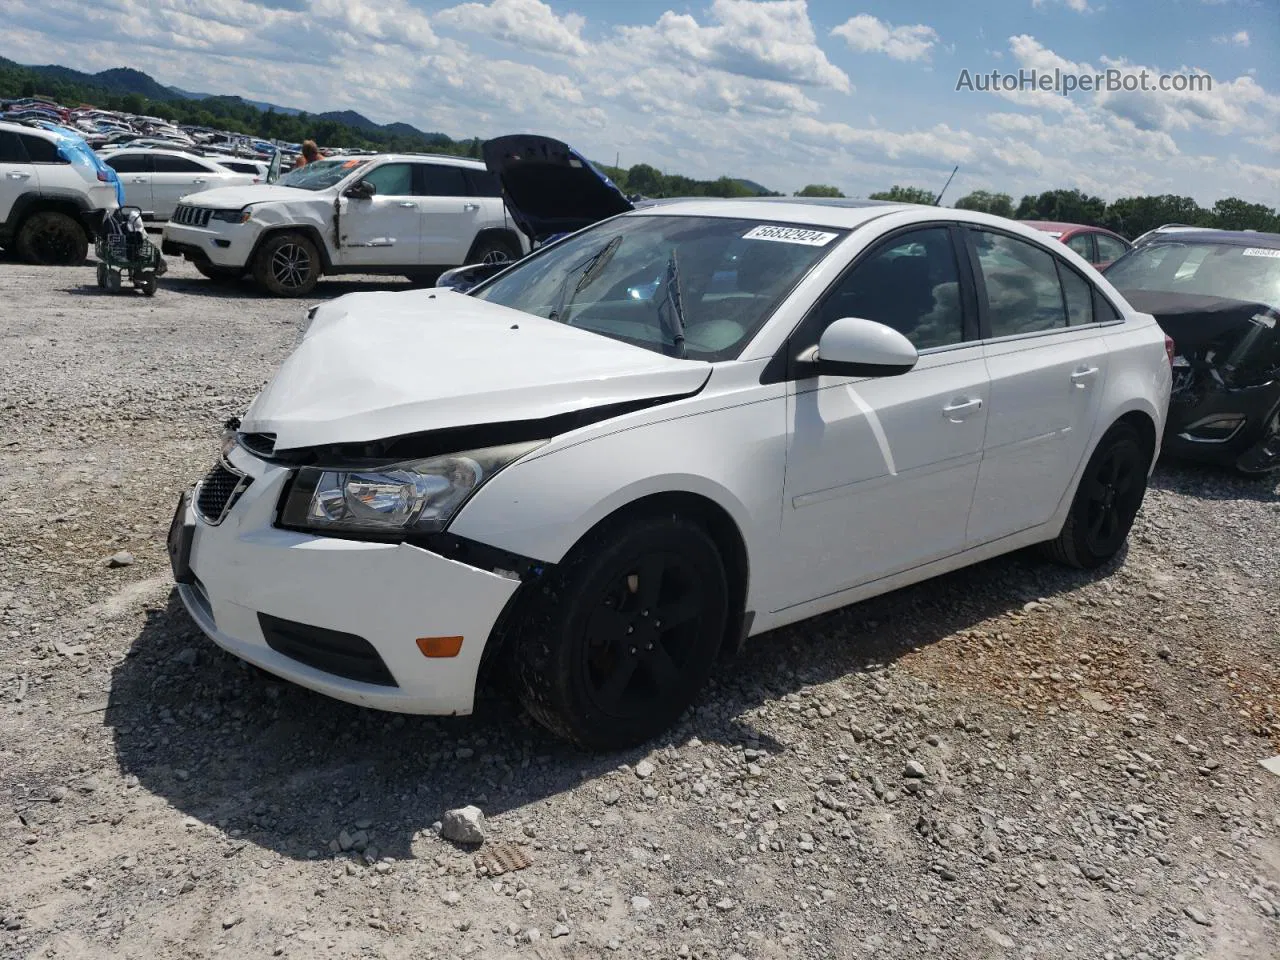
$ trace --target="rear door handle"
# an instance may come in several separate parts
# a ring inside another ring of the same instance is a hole
[[[981,409],[982,399],[958,399],[943,408],[944,415],[953,422],[960,422]]]
[[[19,171],[14,171],[7,174],[7,179],[18,180],[25,180],[30,178],[31,174]]]
[[[207,180],[203,178],[197,178],[192,181],[193,184],[202,184],[207,183]]]
[[[397,205],[403,208],[416,208],[417,204],[413,202],[407,201],[400,201]]]
[[[1082,388],[1095,378],[1099,371],[1099,367],[1083,367],[1078,369],[1071,374],[1071,381],[1077,386]]]
[[[137,183],[145,183],[147,182],[146,178],[140,177],[135,177],[132,182]]]
[[[480,209],[479,205],[475,203],[463,203],[463,211],[475,211]]]

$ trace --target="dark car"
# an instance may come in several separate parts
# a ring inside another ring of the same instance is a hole
[[[1171,454],[1230,465],[1249,473],[1262,473],[1280,466],[1280,234],[1206,230],[1177,232],[1153,239],[1129,252],[1106,271],[1106,278],[1139,310],[1153,315],[1175,343],[1174,380],[1163,448]]]
[[[1094,226],[1050,221],[1027,220],[1022,222],[1028,226],[1054,236],[1098,269],[1102,269],[1122,256],[1130,247],[1129,242],[1122,237],[1106,229]]]

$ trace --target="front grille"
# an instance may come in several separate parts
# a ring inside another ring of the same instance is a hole
[[[197,485],[195,500],[195,510],[205,522],[211,525],[220,524],[252,481],[252,478],[231,469],[223,462],[218,462]]]
[[[265,641],[270,648],[291,659],[324,672],[355,681],[390,687],[398,686],[385,663],[372,645],[365,639],[356,635],[303,624],[260,613],[258,619]]]
[[[250,452],[262,457],[270,457],[274,452],[276,435],[272,433],[242,433],[238,434],[237,438],[240,444]]]
[[[185,204],[178,204],[171,221],[179,224],[201,227],[207,226],[213,212],[212,208],[199,207]]]

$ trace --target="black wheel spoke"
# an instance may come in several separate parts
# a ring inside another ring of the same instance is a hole
[[[623,615],[616,609],[602,604],[592,614],[588,624],[588,638],[595,645],[621,644],[627,641],[630,618]]]
[[[643,651],[645,668],[652,680],[659,694],[665,696],[673,690],[680,684],[681,676],[680,671],[660,640],[653,642],[652,649]]]
[[[1109,512],[1105,507],[1099,506],[1095,506],[1090,512],[1089,518],[1088,531],[1090,538],[1096,540],[1100,535]]]
[[[620,654],[615,658],[612,668],[607,674],[603,684],[599,691],[601,697],[608,703],[616,703],[622,699],[633,679],[640,661],[634,656],[627,654]]]
[[[655,627],[661,631],[666,631],[684,625],[697,617],[701,609],[698,596],[690,590],[677,601],[660,605],[653,612]]]

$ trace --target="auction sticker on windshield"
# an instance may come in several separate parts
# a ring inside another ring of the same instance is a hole
[[[1248,256],[1274,258],[1280,259],[1280,249],[1258,248],[1246,248],[1243,252],[1243,256]]]
[[[824,246],[839,234],[801,228],[770,225],[760,225],[752,229],[743,235],[743,239],[753,239],[816,246]]]

